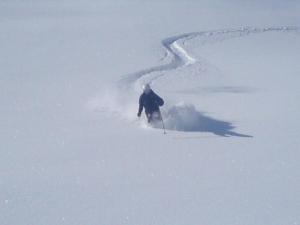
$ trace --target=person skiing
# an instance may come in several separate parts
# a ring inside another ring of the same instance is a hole
[[[161,119],[161,115],[159,107],[162,106],[163,106],[164,102],[162,98],[157,95],[151,88],[149,84],[145,84],[144,86],[143,84],[143,92],[140,97],[139,100],[139,107],[138,111],[137,116],[140,117],[143,110],[143,108],[145,108],[145,112],[148,122],[149,123],[159,119]]]

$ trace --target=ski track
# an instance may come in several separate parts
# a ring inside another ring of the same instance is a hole
[[[169,62],[165,64],[152,67],[127,75],[118,82],[119,88],[134,88],[134,86],[139,87],[142,83],[141,79],[148,78],[146,83],[150,83],[164,75],[164,72],[178,69],[179,68],[192,65],[196,63],[201,63],[201,60],[193,58],[183,47],[189,40],[197,38],[200,40],[200,45],[211,44],[221,42],[228,39],[244,37],[252,34],[256,34],[268,32],[289,32],[299,33],[300,29],[296,27],[285,27],[277,27],[255,28],[248,27],[244,28],[236,29],[228,29],[222,30],[208,31],[189,33],[184,34],[164,39],[161,43],[166,51],[165,56],[162,60],[168,60]]]

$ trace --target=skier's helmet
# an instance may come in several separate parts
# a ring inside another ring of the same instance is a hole
[[[146,94],[150,93],[151,89],[150,85],[148,84],[144,84],[143,87],[143,92]]]

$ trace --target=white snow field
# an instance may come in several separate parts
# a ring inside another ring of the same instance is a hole
[[[300,91],[300,2],[296,0],[264,0],[260,1],[216,0],[152,0],[118,0],[114,1],[104,0],[0,0],[0,225],[295,225],[300,224]],[[145,117],[137,119],[138,101],[142,84],[151,82],[153,90],[165,99],[165,104],[161,109],[167,130],[165,136],[160,124],[152,127],[145,122]]]

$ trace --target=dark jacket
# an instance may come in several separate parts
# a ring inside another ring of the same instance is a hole
[[[142,114],[141,113],[144,107],[145,109],[146,114],[151,114],[154,112],[158,112],[159,110],[159,106],[162,106],[164,103],[163,99],[160,97],[155,93],[151,90],[148,94],[144,93],[140,96],[139,101],[139,109],[138,114]]]

